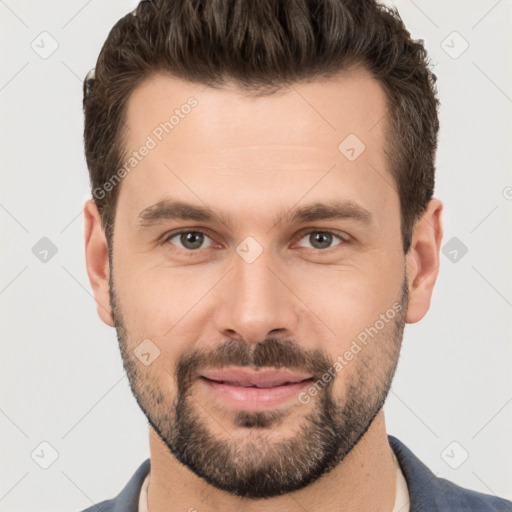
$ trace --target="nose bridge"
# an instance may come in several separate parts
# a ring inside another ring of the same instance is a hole
[[[233,268],[226,283],[221,292],[217,313],[217,329],[226,336],[237,335],[248,342],[262,342],[272,331],[281,330],[292,333],[295,329],[297,320],[294,298],[282,281],[286,281],[285,276],[280,277],[275,270],[278,266],[270,251],[257,248],[253,241],[249,240],[245,246],[243,241],[237,248],[237,252],[233,261]]]

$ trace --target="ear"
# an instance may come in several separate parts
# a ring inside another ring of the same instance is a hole
[[[443,206],[440,200],[433,198],[428,204],[421,218],[416,221],[413,230],[411,245],[406,257],[409,292],[409,299],[406,322],[411,323],[417,322],[425,316],[430,306],[430,302],[439,269],[439,259],[443,230],[441,217]]]
[[[94,200],[90,199],[86,201],[84,208],[84,224],[85,252],[87,272],[93,291],[97,305],[97,312],[103,322],[110,326],[114,326],[109,294],[109,282],[110,268],[108,254],[108,247],[104,230],[101,224],[101,218],[98,209]]]

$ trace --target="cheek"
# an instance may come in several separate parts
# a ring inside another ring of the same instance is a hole
[[[204,310],[201,306],[202,300],[218,279],[198,278],[195,271],[190,269],[186,272],[174,269],[139,269],[138,273],[123,271],[117,265],[115,273],[115,288],[124,324],[128,332],[126,342],[129,355],[137,363],[136,354],[145,351],[157,355],[151,365],[140,369],[147,378],[155,378],[162,381],[162,385],[170,386],[170,390],[176,391],[175,375],[177,361],[199,339],[205,324]]]
[[[335,351],[343,350],[347,342],[354,338],[364,329],[373,325],[400,298],[403,278],[403,268],[397,265],[393,268],[389,265],[377,265],[360,268],[348,268],[332,272],[324,277],[327,285],[320,289],[316,287],[308,291],[307,296],[308,304],[331,329],[336,340],[336,346],[331,346]]]
[[[142,268],[133,263],[126,266],[127,272],[116,268],[116,276],[115,287],[123,307],[123,313],[128,328],[146,336],[162,336],[169,332],[174,326],[187,321],[187,317],[205,294],[212,288],[217,280],[216,276],[210,277],[203,272],[198,276],[197,271],[191,267],[185,271],[181,269],[156,267],[152,268]],[[131,268],[137,270],[127,271]]]
[[[375,320],[362,329],[347,341],[340,343],[338,347],[332,348],[331,355],[334,362],[333,368],[336,375],[333,390],[334,396],[347,396],[357,390],[358,395],[379,393],[385,387],[393,373],[393,369],[396,365],[401,345],[402,333],[397,327],[400,323],[400,305],[396,301],[393,306],[387,309]]]
[[[361,365],[366,361],[373,366],[374,358],[384,357],[389,359],[394,357],[393,339],[395,335],[396,323],[403,308],[400,302],[402,297],[403,267],[397,263],[393,263],[369,266],[367,271],[350,269],[342,272],[333,273],[328,289],[323,295],[317,291],[308,296],[311,306],[322,320],[334,333],[326,344],[326,349],[333,361],[340,361],[343,368],[338,373],[342,376],[340,380],[351,374],[354,368],[365,369]],[[382,344],[374,342],[382,339]],[[316,310],[313,302],[316,301]]]

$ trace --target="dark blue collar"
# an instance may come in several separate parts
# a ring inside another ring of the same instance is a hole
[[[495,497],[462,488],[445,479],[439,478],[418,459],[403,443],[393,436],[388,435],[388,441],[396,456],[407,483],[410,499],[410,512],[512,512],[512,502]],[[141,464],[123,489],[116,498],[99,504],[103,512],[138,512],[138,503],[140,491],[144,480],[150,469],[150,459],[148,458]],[[82,512],[96,511],[96,505]]]

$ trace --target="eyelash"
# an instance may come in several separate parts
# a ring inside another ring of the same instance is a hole
[[[208,231],[200,228],[195,229],[183,229],[164,235],[161,245],[170,244],[169,240],[179,235],[189,233],[200,233],[205,235],[213,241],[213,238]],[[339,245],[349,244],[348,235],[343,236],[336,232],[335,231],[318,229],[311,229],[308,231],[302,232],[297,235],[299,240],[313,233],[319,233],[332,235],[341,241]],[[189,249],[183,249],[177,246],[177,250],[182,250],[192,255],[201,251],[201,249],[197,249],[193,250]],[[337,247],[335,246],[324,249],[311,249],[321,252],[326,252]]]

